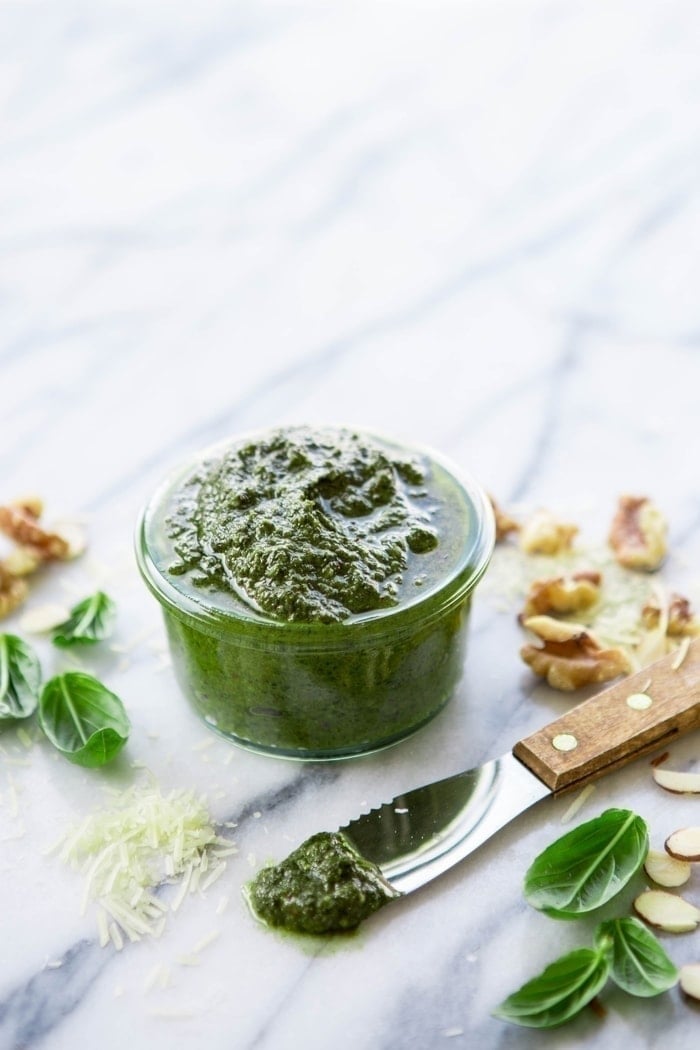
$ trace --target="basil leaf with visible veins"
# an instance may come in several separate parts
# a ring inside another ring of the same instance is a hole
[[[42,691],[39,708],[39,718],[42,728],[53,745],[71,761],[84,767],[98,767],[108,762],[119,752],[126,742],[130,728],[130,723],[121,700],[94,677],[81,672],[67,672],[48,680]]]
[[[92,644],[107,638],[113,628],[116,611],[115,603],[103,591],[98,591],[93,595],[83,600],[72,608],[68,619],[53,629],[52,642],[59,647],[68,647],[78,644]]]
[[[558,1026],[569,1020],[594,998],[604,985],[609,975],[610,963],[605,951],[600,949],[582,948],[566,954],[545,968],[541,974],[528,982],[510,996],[493,1012],[493,1016],[521,1026],[547,1028]]]
[[[602,922],[596,930],[596,945],[607,954],[611,967],[611,978],[626,992],[639,997],[649,997],[657,995],[674,986],[679,978],[678,971],[655,936],[637,919],[629,917]]]
[[[31,715],[37,707],[41,681],[41,671],[39,662],[32,648],[18,637],[10,634],[0,634],[0,721],[23,719]]]
[[[648,852],[648,830],[643,819],[629,810],[609,809],[596,818],[577,827],[554,842],[537,857],[525,875],[524,895],[532,906],[555,918],[572,919],[598,908],[617,894],[640,868]]]

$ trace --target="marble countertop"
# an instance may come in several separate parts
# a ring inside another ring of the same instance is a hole
[[[130,543],[138,510],[167,469],[212,442],[254,427],[314,420],[361,425],[439,449],[522,514],[542,505],[575,518],[588,541],[602,540],[620,491],[651,494],[669,518],[671,553],[662,578],[700,599],[698,392],[700,388],[698,6],[688,0],[522,0],[291,2],[29,0],[1,8],[0,364],[2,502],[33,491],[44,497],[47,517],[82,516],[90,538],[85,557],[42,574],[26,606],[68,601],[102,584],[119,603],[113,646],[80,658],[124,698],[134,726],[123,758],[102,772],[71,766],[38,737],[7,728],[0,738],[0,863],[3,891],[0,985],[0,1049],[146,1048],[422,1050],[444,1047],[564,1048],[595,1041],[598,1048],[690,1046],[698,1016],[677,990],[647,1002],[606,989],[603,1018],[590,1011],[548,1035],[511,1027],[490,1017],[497,1003],[557,955],[588,940],[594,924],[560,924],[531,910],[521,896],[522,875],[535,854],[560,833],[568,799],[543,802],[457,869],[378,915],[342,946],[303,948],[256,925],[241,899],[241,887],[264,861],[281,858],[313,831],[336,828],[364,805],[493,757],[565,710],[570,699],[539,685],[519,660],[515,607],[486,580],[476,596],[465,675],[451,704],[427,728],[389,750],[354,761],[304,764],[250,754],[210,734],[182,700],[169,665],[159,610],[138,577]],[[231,823],[238,852],[210,892],[188,898],[159,939],[100,949],[92,910],[81,915],[82,878],[45,851],[68,826],[151,774],[165,792],[178,787],[204,793],[214,819]],[[645,761],[600,782],[581,817],[617,804],[645,815],[657,842],[681,823],[697,823],[697,801],[661,796]],[[663,941],[678,964],[700,959],[700,933]],[[70,660],[41,638],[36,643],[47,675]],[[700,742],[693,734],[673,749],[679,764],[696,760]],[[20,612],[3,625],[20,632]]]

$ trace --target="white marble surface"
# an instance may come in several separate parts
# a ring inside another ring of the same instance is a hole
[[[146,633],[163,642],[158,609],[139,581],[129,548],[136,512],[165,470],[203,445],[250,427],[309,420],[358,423],[435,447],[472,471],[504,501],[571,511],[591,538],[601,537],[620,490],[649,492],[669,514],[673,552],[665,576],[699,595],[698,393],[700,385],[699,9],[691,0],[517,0],[298,2],[8,0],[0,6],[1,91],[0,266],[1,498],[37,490],[53,514],[80,512],[89,518],[90,556],[43,579],[31,602],[60,599],[93,586],[101,564],[119,606],[118,645]],[[239,897],[240,887],[263,860],[281,857],[313,831],[336,826],[369,802],[500,753],[563,709],[565,700],[534,684],[518,659],[514,619],[483,594],[476,603],[468,667],[456,698],[431,726],[386,753],[356,761],[308,766],[251,755],[214,740],[187,709],[163,660],[149,643],[89,659],[129,707],[134,729],[124,759],[108,773],[88,773],[55,758],[42,742],[26,750],[12,729],[1,735],[0,806],[0,1048],[208,1048],[420,1050],[442,1046],[487,1047],[684,1047],[696,1038],[697,1016],[676,991],[647,1003],[607,991],[605,1020],[589,1014],[549,1035],[509,1027],[489,1017],[497,1002],[563,949],[586,941],[593,925],[558,924],[530,910],[521,899],[521,876],[534,854],[555,836],[567,801],[546,803],[440,881],[377,916],[344,949],[307,953],[255,925]],[[93,918],[79,915],[81,881],[43,852],[61,830],[100,801],[100,784],[131,784],[144,763],[162,784],[205,791],[216,819],[237,821],[238,855],[208,897],[189,901],[160,940],[129,945],[122,953],[96,946]],[[697,803],[658,797],[644,764],[603,781],[586,809],[589,816],[611,804],[636,806],[658,837],[697,816]],[[668,941],[677,963],[700,958],[700,934]],[[222,933],[192,968],[176,961],[215,928]],[[156,964],[170,967],[172,988],[144,990]],[[698,755],[697,735],[676,749],[680,761]],[[46,673],[62,660],[41,644]]]

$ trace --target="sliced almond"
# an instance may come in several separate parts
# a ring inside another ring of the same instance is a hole
[[[83,554],[87,546],[87,540],[84,528],[77,522],[70,520],[67,520],[56,523],[55,528],[55,532],[67,543],[67,552],[65,556],[65,560],[73,560]]]
[[[659,890],[650,890],[642,893],[634,900],[634,908],[638,915],[651,925],[667,932],[681,933],[695,930],[700,920],[700,910],[690,903],[679,896]]]
[[[523,626],[534,633],[542,640],[560,643],[575,641],[588,632],[585,625],[568,621],[562,621],[550,616],[541,614],[528,617],[523,620]]]
[[[70,615],[69,609],[59,604],[47,603],[28,610],[20,619],[20,628],[30,634],[41,634],[49,631],[66,621]]]
[[[700,773],[686,772],[667,769],[653,768],[653,776],[656,783],[667,791],[678,794],[700,794]]]
[[[644,864],[644,868],[648,876],[657,884],[669,888],[681,886],[687,882],[691,873],[691,868],[689,862],[679,860],[671,856],[665,851],[650,849]]]
[[[700,861],[700,827],[696,826],[677,830],[668,837],[664,845],[667,853],[672,857],[687,861]]]
[[[700,1000],[700,963],[683,965],[679,970],[679,981],[682,991],[687,995],[697,1000]]]

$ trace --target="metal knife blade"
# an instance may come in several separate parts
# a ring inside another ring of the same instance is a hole
[[[410,892],[436,877],[464,858],[513,819],[536,802],[552,793],[549,789],[509,752],[501,758],[472,769],[410,791],[352,821],[339,829],[362,856],[378,866],[389,883],[401,893]]]
[[[406,792],[339,828],[340,832],[363,857],[377,865],[388,883],[401,894],[415,890],[462,860],[513,819],[543,798],[584,784],[648,752],[664,746],[685,731],[700,727],[700,638],[690,643],[680,664],[675,652],[580,704],[548,726],[515,745],[514,751],[483,765]]]

